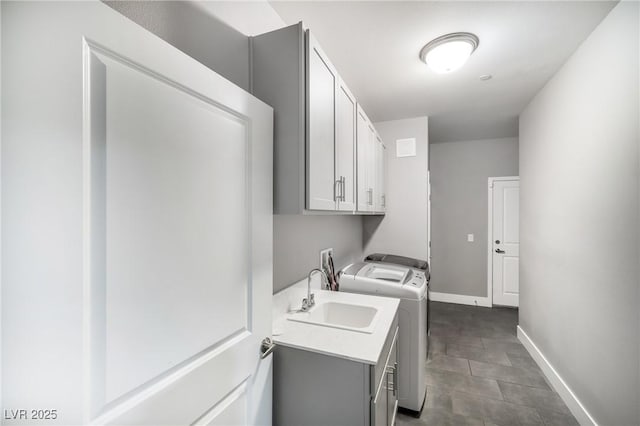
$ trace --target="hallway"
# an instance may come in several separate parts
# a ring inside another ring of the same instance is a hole
[[[429,339],[429,359],[427,363],[427,397],[421,417],[417,419],[402,413],[398,414],[397,424],[401,426],[436,425],[548,425],[569,426],[578,424],[559,396],[554,391],[534,361],[516,337],[516,327],[518,323],[518,310],[508,308],[486,308],[431,302],[431,335]]]

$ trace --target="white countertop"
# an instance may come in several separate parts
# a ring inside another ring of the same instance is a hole
[[[371,334],[367,333],[287,320],[291,310],[299,308],[302,297],[306,297],[306,280],[282,291],[274,296],[273,325],[273,341],[279,345],[305,350],[373,365],[378,361],[398,308],[399,304],[398,299],[359,294],[329,291],[311,288],[315,295],[316,305],[313,309],[326,302],[338,302],[369,306],[378,309],[375,328]]]

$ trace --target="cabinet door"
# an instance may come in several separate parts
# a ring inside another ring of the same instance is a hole
[[[307,188],[307,208],[313,210],[335,210],[336,206],[335,196],[336,196],[334,181],[335,173],[335,116],[336,102],[337,72],[312,35],[307,30],[307,99],[306,110],[307,132],[306,172]]]
[[[387,154],[386,147],[381,140],[381,154],[379,175],[380,177],[381,206],[380,212],[385,212],[386,210],[387,195],[386,194],[386,156]]]
[[[369,157],[368,151],[369,149],[369,120],[359,104],[357,110],[357,161],[356,165],[357,173],[357,179],[356,183],[357,193],[357,211],[362,212],[369,211],[369,198],[368,173],[370,166],[368,161]]]
[[[389,393],[386,378],[383,378],[381,386],[377,390],[373,404],[371,424],[373,426],[384,426],[388,425],[388,397]]]
[[[384,212],[385,208],[385,204],[384,175],[385,151],[385,147],[380,137],[376,132],[375,139],[375,147],[376,151],[375,160],[375,184],[374,191],[375,199],[374,208],[376,212]]]
[[[375,151],[374,162],[374,212],[380,212],[382,208],[382,202],[381,179],[381,164],[382,154],[381,152],[382,148],[382,144],[379,137],[376,133],[374,136],[374,147]]]
[[[387,425],[394,425],[398,406],[398,361],[397,363],[398,355],[398,343],[396,338],[391,348],[386,368],[386,373],[387,395],[386,399],[387,403]]]
[[[335,162],[336,166],[335,185],[338,210],[345,211],[352,211],[356,210],[355,199],[355,163],[356,141],[356,126],[357,104],[355,98],[348,89],[342,80],[338,80],[336,118],[336,151]]]
[[[368,201],[368,211],[376,211],[376,161],[377,163],[376,134],[375,129],[370,121],[368,123],[368,133],[367,166],[367,179]]]

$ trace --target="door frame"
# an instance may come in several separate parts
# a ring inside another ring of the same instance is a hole
[[[515,180],[520,181],[520,176],[505,176],[501,177],[488,177],[488,213],[487,244],[487,300],[490,307],[493,307],[493,188],[495,182],[504,181],[510,181]]]

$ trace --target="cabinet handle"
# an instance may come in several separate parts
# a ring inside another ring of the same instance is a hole
[[[341,199],[340,190],[340,186],[341,180],[339,179],[334,182],[334,201],[340,201]],[[336,187],[337,184],[337,189]]]
[[[387,367],[386,371],[387,375],[391,374],[391,381],[388,381],[387,389],[392,391],[394,396],[396,395],[397,389],[397,372],[396,374],[397,367],[397,363],[396,363],[392,366]]]
[[[383,194],[381,197],[382,197],[382,207],[386,207],[386,195]]]
[[[347,177],[343,176],[341,178],[341,184],[342,188],[341,193],[341,198],[343,202],[346,202],[346,178]]]
[[[397,392],[398,374],[398,363],[396,362],[394,363],[393,372],[393,394],[395,397]]]
[[[276,346],[276,344],[270,339],[272,338],[266,337],[261,343],[261,359],[265,358],[273,352]]]

